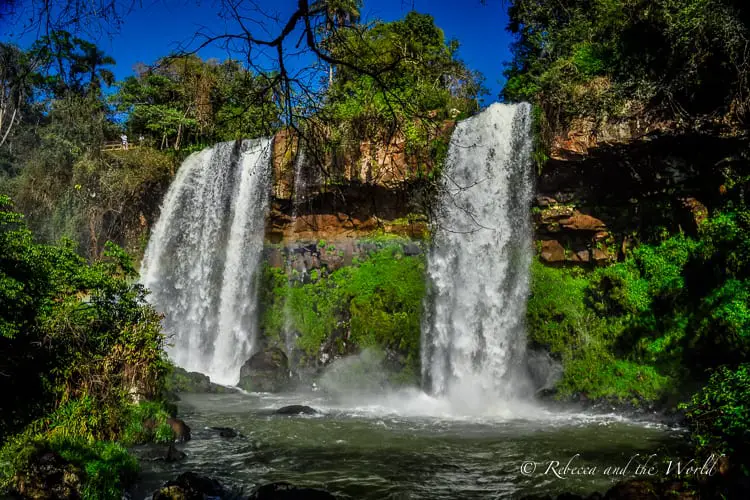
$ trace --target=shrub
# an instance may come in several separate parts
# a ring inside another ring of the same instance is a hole
[[[682,405],[698,449],[731,454],[740,459],[739,463],[746,464],[750,451],[750,364],[744,363],[735,368],[721,367],[712,374],[707,385],[691,398],[689,403]]]

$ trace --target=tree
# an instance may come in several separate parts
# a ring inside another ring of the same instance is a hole
[[[44,70],[44,77],[41,85],[46,88],[51,97],[60,98],[70,91],[80,94],[91,93],[99,93],[103,81],[106,85],[111,85],[114,81],[114,73],[102,67],[115,64],[115,60],[107,55],[91,42],[74,36],[70,33],[65,31],[55,31],[49,35],[40,38],[34,45],[31,51],[39,60]]]
[[[114,65],[116,62],[112,57],[108,56],[93,43],[76,38],[76,42],[82,53],[74,55],[74,62],[73,71],[80,74],[87,74],[89,79],[88,84],[88,92],[100,92],[102,80],[108,86],[112,85],[115,79],[114,74],[101,66]]]
[[[127,127],[135,135],[152,136],[162,148],[169,147],[180,149],[184,143],[209,142],[245,137],[254,137],[271,134],[279,125],[278,110],[273,101],[273,92],[265,84],[273,75],[256,75],[246,70],[236,61],[203,61],[195,55],[162,58],[151,68],[145,68],[139,75],[125,79],[115,99],[119,110],[128,113]]]
[[[310,7],[314,10],[318,9],[324,11],[325,21],[325,26],[324,41],[329,47],[329,51],[331,45],[336,43],[335,39],[336,31],[342,27],[347,27],[359,21],[362,4],[362,0],[319,0]],[[334,73],[334,65],[329,63],[329,79],[328,83],[329,87],[333,85]]]
[[[24,109],[33,93],[32,81],[35,73],[35,62],[25,53],[16,46],[0,43],[0,148],[4,145],[8,139],[13,128],[22,121]]]
[[[529,100],[539,103],[552,129],[562,127],[574,116],[624,116],[632,109],[643,109],[673,118],[683,119],[716,112],[743,121],[748,111],[750,91],[750,54],[747,49],[750,32],[748,28],[748,10],[744,3],[730,0],[637,0],[626,2],[610,0],[568,0],[564,2],[540,2],[533,0],[515,0],[509,7],[509,30],[517,35],[513,60],[506,70],[507,83],[502,96],[510,101]]]

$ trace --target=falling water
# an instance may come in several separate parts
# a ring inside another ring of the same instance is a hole
[[[481,114],[459,123],[452,137],[442,183],[440,205],[435,223],[433,246],[428,256],[428,276],[430,292],[425,305],[426,313],[423,323],[422,350],[423,383],[426,389],[459,401],[465,405],[486,405],[492,401],[503,401],[517,397],[526,390],[523,365],[525,348],[524,318],[528,291],[528,273],[532,252],[532,232],[530,216],[530,204],[533,193],[533,179],[530,160],[531,146],[529,105],[494,104]]]
[[[143,284],[152,291],[149,301],[163,314],[165,331],[172,336],[169,354],[177,364],[190,371],[197,371],[207,374],[218,383],[237,384],[240,366],[250,354],[256,335],[257,282],[256,275],[261,259],[271,171],[270,167],[271,139],[258,139],[223,143],[194,154],[185,160],[170,188],[163,205],[162,212],[149,241],[142,267]]]
[[[283,331],[287,356],[291,358],[295,348],[296,342],[296,333],[294,330],[292,314],[290,303],[290,296],[293,285],[294,273],[296,261],[295,262],[294,247],[290,248],[291,253],[287,258],[287,274],[288,278],[287,291],[283,313],[284,317]],[[292,220],[291,225],[294,231],[297,225],[297,218],[299,211],[300,205],[305,202],[307,194],[306,184],[303,172],[306,158],[304,153],[304,149],[300,143],[294,167],[294,178],[292,198]],[[307,270],[304,263],[304,259],[299,259],[303,280]]]

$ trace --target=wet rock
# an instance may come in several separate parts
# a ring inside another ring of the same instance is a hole
[[[188,456],[182,451],[177,449],[174,444],[170,444],[167,451],[166,455],[164,459],[167,462],[175,462],[180,461],[186,458]]]
[[[540,350],[529,349],[527,356],[527,366],[530,375],[538,394],[553,391],[557,384],[562,379],[563,371],[562,364],[556,360],[546,351]]]
[[[243,389],[250,392],[279,392],[287,389],[290,385],[289,366],[288,358],[282,350],[276,347],[272,347],[254,354],[251,358],[247,360],[240,370],[240,379],[238,386]]]
[[[187,455],[183,452],[175,447],[174,443],[167,445],[152,443],[132,448],[133,453],[139,460],[148,461],[155,461],[176,462],[184,459]]]
[[[409,256],[416,256],[422,254],[422,249],[418,244],[414,243],[408,243],[403,246],[404,255]]]
[[[335,500],[336,498],[333,494],[321,489],[299,487],[283,482],[271,483],[259,486],[253,489],[250,494],[247,500]]]
[[[191,440],[191,432],[190,428],[183,420],[176,418],[168,418],[167,423],[169,424],[173,431],[175,438],[178,442],[185,442]]]
[[[218,432],[219,436],[225,438],[233,438],[243,436],[239,432],[234,429],[227,427],[210,427],[211,430]]]
[[[306,414],[310,415],[320,413],[313,408],[309,406],[303,405],[291,405],[280,408],[273,413],[279,415],[293,415]]]
[[[209,377],[201,373],[195,372],[189,372],[182,368],[175,366],[171,374],[167,379],[166,386],[167,391],[173,393],[185,392],[190,393],[224,393],[233,392],[232,389],[211,382]]]
[[[192,472],[186,472],[177,477],[177,479],[166,483],[153,494],[152,500],[203,500],[207,498],[214,497],[222,498],[227,495],[227,490],[218,481]]]

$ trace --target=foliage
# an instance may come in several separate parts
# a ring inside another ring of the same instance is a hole
[[[559,397],[568,397],[580,392],[588,398],[595,400],[602,398],[629,403],[638,408],[643,402],[658,401],[671,391],[672,381],[667,377],[662,375],[651,366],[615,358],[610,354],[602,352],[596,353],[586,353],[585,357],[573,359],[566,363],[564,375],[557,388]]]
[[[21,429],[50,410],[59,407],[59,416],[75,410],[79,416],[86,415],[87,427],[80,429],[97,439],[114,439],[121,430],[117,424],[134,396],[151,397],[158,396],[166,367],[162,350],[164,341],[157,314],[145,301],[145,289],[130,282],[136,273],[128,256],[114,245],[107,245],[103,261],[89,266],[69,245],[51,246],[35,244],[20,215],[13,212],[7,197],[0,197],[0,305],[0,376],[14,380],[23,380],[25,384],[5,384],[4,404],[0,413],[0,436],[6,436]],[[78,401],[71,407],[64,403]]]
[[[480,74],[470,71],[457,57],[458,41],[448,41],[429,15],[410,11],[403,19],[391,22],[377,21],[369,25],[357,24],[337,31],[326,41],[334,58],[341,61],[332,77],[323,106],[317,110],[305,127],[306,135],[325,149],[335,146],[358,149],[360,141],[370,141],[377,144],[390,144],[393,139],[405,139],[406,152],[419,164],[438,163],[445,154],[445,120],[468,116],[478,110],[478,100],[483,91]]]
[[[126,78],[114,99],[119,110],[128,113],[126,126],[133,138],[143,136],[147,144],[178,149],[192,143],[213,143],[219,141],[271,135],[279,125],[279,113],[273,101],[273,90],[266,75],[255,75],[245,70],[235,61],[228,60],[222,63],[214,61],[203,61],[195,56],[161,58],[152,68],[140,68],[137,75]]]
[[[120,499],[124,487],[134,478],[138,471],[138,464],[136,459],[130,455],[122,445],[109,441],[90,441],[80,438],[62,437],[44,438],[40,436],[32,437],[25,435],[20,438],[15,438],[7,443],[0,451],[0,490],[13,487],[16,481],[34,482],[35,466],[42,457],[51,453],[59,457],[67,465],[64,469],[68,485],[78,490],[84,500]],[[82,484],[75,484],[79,477]]]
[[[625,396],[629,393],[648,400],[704,380],[706,370],[726,366],[730,369],[746,362],[750,353],[750,277],[747,258],[749,251],[747,210],[734,210],[715,214],[701,225],[697,240],[677,234],[657,245],[640,245],[622,262],[590,272],[548,268],[536,263],[532,268],[532,291],[528,305],[529,338],[533,346],[545,347],[563,362],[565,372],[558,389],[560,396],[583,392],[593,397]]]
[[[163,401],[141,401],[143,402],[129,406],[127,416],[127,423],[124,428],[120,441],[126,445],[138,444],[147,442],[170,443],[174,442],[174,436],[173,431],[167,420],[172,416],[166,405]]]
[[[514,58],[506,70],[507,83],[502,94],[506,100],[531,100],[544,108],[546,122],[554,133],[578,116],[588,116],[600,120],[607,117],[621,117],[644,108],[682,117],[718,111],[741,119],[747,113],[749,84],[747,70],[748,8],[735,0],[567,0],[563,2],[540,2],[533,0],[514,0],[509,7],[509,30],[517,36],[513,49]]]
[[[532,285],[527,312],[528,335],[532,347],[545,348],[563,362],[563,376],[556,389],[558,397],[565,398],[580,394],[592,399],[603,399],[630,402],[638,406],[644,401],[658,400],[671,390],[670,379],[650,366],[617,357],[617,342],[623,330],[623,323],[617,318],[609,318],[588,305],[587,293],[594,277],[588,272],[546,267],[538,262],[532,264]]]
[[[333,342],[335,352],[347,354],[371,347],[396,351],[404,354],[407,365],[413,369],[418,366],[421,310],[425,290],[423,257],[404,256],[399,243],[391,241],[362,261],[339,269],[329,274],[320,274],[317,279],[304,283],[295,283],[288,289],[286,274],[280,269],[265,268],[261,291],[262,327],[269,342],[280,342],[287,327],[298,334],[297,346],[309,357],[314,358],[322,346]]]
[[[750,452],[750,364],[744,363],[733,369],[722,367],[713,373],[707,385],[691,398],[689,403],[683,405],[692,433],[692,437],[696,442],[699,450],[731,454],[738,459],[738,463],[745,464]]]

